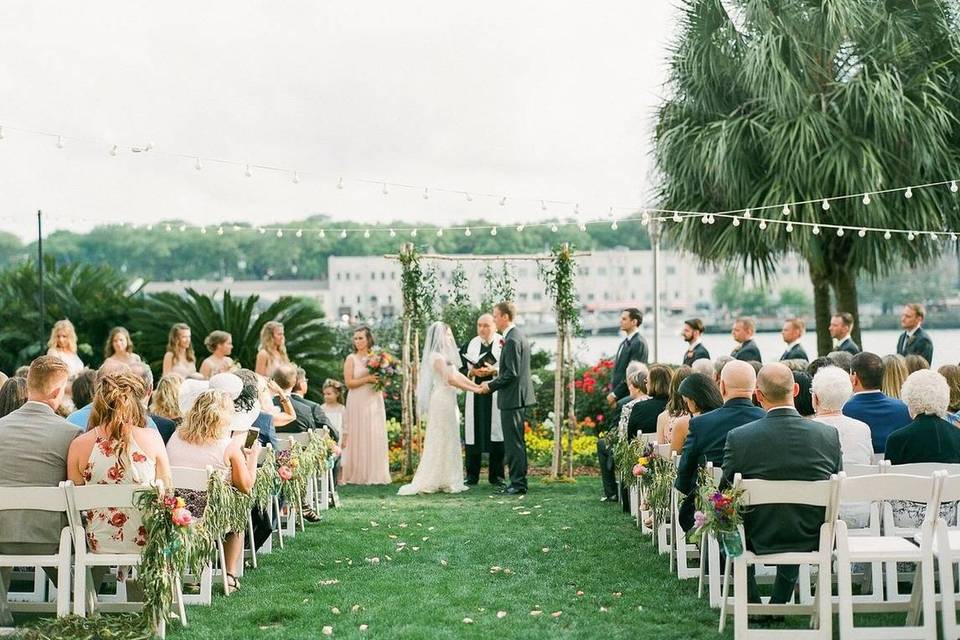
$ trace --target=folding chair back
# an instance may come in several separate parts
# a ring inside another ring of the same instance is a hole
[[[170,470],[172,483],[173,488],[177,489],[199,491],[205,491],[208,489],[210,474],[214,472],[213,466],[208,466],[204,469],[172,466]]]
[[[960,475],[960,464],[946,463],[914,463],[897,465],[893,465],[888,461],[883,461],[884,469],[883,473],[888,473],[906,475],[924,476],[928,477],[939,471],[944,471],[949,475]]]
[[[877,464],[871,464],[867,465],[861,464],[844,464],[844,472],[848,478],[875,475],[881,473],[881,465]]]
[[[916,502],[927,502],[931,496],[932,482],[932,474],[928,476],[908,475],[897,473],[886,473],[882,474],[851,477],[845,477],[840,488],[840,498],[842,502],[869,502],[889,500],[904,500]]]

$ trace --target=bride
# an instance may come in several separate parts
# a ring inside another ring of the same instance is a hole
[[[460,358],[452,333],[448,325],[442,322],[433,322],[427,330],[417,390],[417,407],[420,418],[426,418],[426,431],[421,459],[411,483],[401,486],[398,495],[410,495],[439,492],[458,493],[468,489],[464,482],[460,437],[460,418],[457,400],[457,389],[478,393],[482,389],[457,371]]]

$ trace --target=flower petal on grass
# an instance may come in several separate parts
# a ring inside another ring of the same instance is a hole
[[[557,618],[561,616],[562,615],[562,611],[556,611],[551,614],[552,617]]]
[[[530,613],[531,616],[539,616],[543,614],[543,611],[541,610],[531,610]]]
[[[340,609],[336,607],[332,607],[331,609],[331,613],[332,613],[335,615],[339,615],[341,614],[341,610]]]
[[[328,636],[332,636],[333,634],[333,630],[332,626],[327,625],[322,628],[322,634]]]
[[[502,611],[502,610],[497,612],[496,617],[499,619],[506,617],[507,613],[506,611]]]
[[[463,623],[466,624],[471,624],[474,622],[472,618],[466,617],[464,618],[463,619]]]
[[[364,632],[368,629],[368,625],[366,624],[362,624],[360,625],[359,626],[359,631]]]

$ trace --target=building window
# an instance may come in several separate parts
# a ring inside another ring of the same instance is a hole
[[[534,293],[532,294],[533,300],[538,301],[542,299],[542,294],[540,293]]]
[[[371,272],[371,276],[370,280],[373,281],[377,280],[376,279],[376,274],[375,272]]]
[[[385,272],[381,272],[380,275],[380,279],[382,280],[386,280],[386,274]]]
[[[625,268],[622,266],[621,266],[617,268],[618,274],[620,276],[624,276],[625,274]]]
[[[392,299],[392,295],[388,295],[387,301],[392,304],[393,300]]]
[[[599,267],[598,270],[598,275],[602,276],[606,275],[606,268],[604,267]]]
[[[595,294],[593,293],[588,293],[587,297],[588,301],[593,301],[595,298]]]
[[[349,281],[351,278],[351,274],[350,273],[346,273],[345,275],[344,273],[345,279],[345,280]]]
[[[340,296],[340,303],[341,305],[345,304],[345,296]]]
[[[632,271],[633,273],[633,275],[640,275],[641,273],[641,268],[638,266],[634,266]]]
[[[391,280],[396,280],[396,273],[397,272],[394,271],[390,272]]]
[[[520,293],[519,296],[519,300],[522,301],[526,301],[528,298],[528,294],[526,293]]]
[[[337,273],[336,276],[336,280],[340,281],[341,279],[342,274],[341,273]]]
[[[357,304],[360,304],[361,302],[361,296],[357,294],[356,299]]]
[[[676,267],[672,265],[670,265],[666,267],[666,274],[669,275],[675,275],[676,273]]]

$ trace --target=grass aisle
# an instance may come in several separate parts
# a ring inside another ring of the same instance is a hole
[[[323,637],[322,628],[331,625],[334,637],[408,639],[479,638],[636,638],[654,634],[658,638],[716,638],[717,614],[696,597],[696,580],[681,582],[669,574],[667,556],[659,556],[618,506],[599,503],[599,479],[586,477],[574,485],[543,486],[535,478],[525,498],[498,496],[482,484],[465,494],[402,498],[395,496],[396,486],[373,488],[348,487],[341,492],[345,507],[325,513],[323,522],[310,526],[283,550],[264,557],[260,568],[244,577],[242,592],[230,598],[217,597],[211,608],[190,607],[188,628],[171,627],[175,640],[250,637],[277,638]]]

